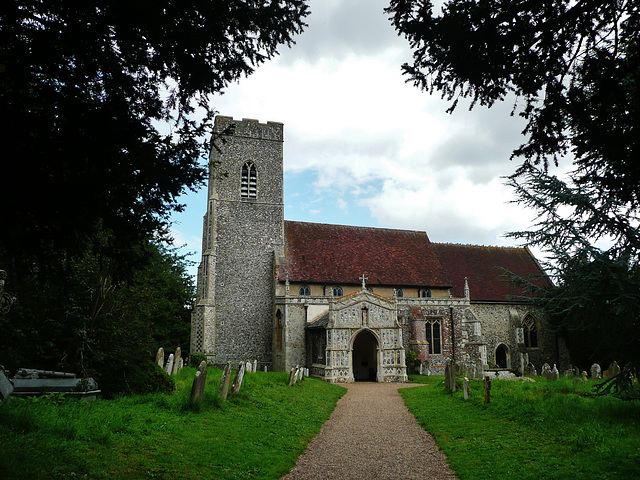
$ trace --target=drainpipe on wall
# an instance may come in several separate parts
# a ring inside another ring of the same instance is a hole
[[[450,306],[451,330],[452,353],[452,359],[455,364],[456,359],[455,356],[455,329],[454,322],[453,307]]]

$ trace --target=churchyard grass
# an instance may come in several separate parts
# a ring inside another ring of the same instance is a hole
[[[539,377],[535,383],[493,379],[490,404],[484,404],[484,390],[482,381],[470,381],[470,399],[463,400],[462,380],[458,378],[458,390],[453,394],[444,389],[444,377],[411,376],[412,380],[429,385],[400,390],[405,402],[420,424],[430,433],[447,456],[452,468],[462,480],[485,479],[593,479],[623,479],[640,478],[640,402],[623,402],[613,397],[587,397],[595,382],[589,381],[574,384],[572,377],[552,381]]]
[[[307,378],[292,387],[287,387],[289,373],[258,372],[245,375],[242,388],[236,396],[226,402],[221,401],[218,395],[222,371],[214,368],[208,370],[206,390],[202,403],[195,406],[189,403],[191,385],[196,368],[184,368],[176,377],[177,393],[127,397],[90,403],[53,396],[27,399],[16,399],[0,406],[0,479],[145,479],[149,478],[168,479],[277,479],[286,474],[332,412],[337,401],[346,390],[314,378]]]

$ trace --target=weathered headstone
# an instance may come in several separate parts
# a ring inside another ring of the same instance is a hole
[[[252,363],[249,361],[247,361],[244,366],[245,368],[245,372],[252,372]]]
[[[184,360],[181,356],[178,361],[176,369],[176,373],[180,372],[184,366]]]
[[[469,380],[468,377],[464,377],[463,380],[463,396],[466,401],[469,398],[470,394]]]
[[[537,374],[536,370],[533,364],[529,362],[525,368],[524,373],[525,376],[536,376]]]
[[[484,378],[484,365],[482,359],[477,359],[475,364],[476,370],[475,374],[477,379],[478,378],[480,379]]]
[[[192,386],[190,399],[192,403],[197,403],[201,401],[203,397],[205,389],[207,373],[207,363],[203,360],[200,364],[196,373],[194,379]]]
[[[621,370],[617,362],[618,361],[614,361],[610,364],[609,369],[608,368],[611,377],[615,376],[621,373]]]
[[[240,362],[232,387],[231,392],[231,396],[236,395],[240,390],[245,372],[246,364],[242,362]]]
[[[491,381],[489,376],[485,376],[484,381],[485,399],[485,403],[487,404],[491,403],[490,402]]]
[[[595,363],[591,366],[591,378],[594,379],[600,379],[601,377],[601,368],[599,364]]]
[[[550,380],[554,381],[559,379],[559,372],[555,363],[554,366],[549,375],[547,376],[548,380]]]
[[[257,368],[258,364],[257,359],[254,359],[253,364],[253,368],[252,370],[254,373],[257,372]]]
[[[178,346],[174,355],[174,360],[172,369],[171,374],[173,375],[177,374],[178,370],[178,366],[182,357],[181,356],[181,348],[179,347]]]
[[[296,368],[294,367],[292,367],[290,371],[290,374],[288,386],[290,386],[290,387],[294,385],[296,376]]]
[[[588,379],[588,375],[586,371],[582,371],[582,379],[583,381],[587,381]]]
[[[450,390],[451,390],[451,376],[450,371],[451,367],[449,362],[446,362],[444,376],[445,376],[444,380],[445,384],[445,389]]]
[[[156,362],[162,369],[164,366],[164,350],[161,346],[158,350],[156,357]]]
[[[456,378],[455,373],[456,367],[454,361],[448,361],[445,366],[445,386],[452,392],[456,392]]]
[[[231,365],[230,361],[224,368],[222,377],[221,382],[220,390],[219,394],[223,401],[226,401],[228,394],[230,386],[232,373]]]
[[[263,368],[263,371],[266,372],[268,371],[267,365],[266,364]]]
[[[165,369],[168,375],[171,375],[173,367],[174,361],[174,354],[170,354],[169,358],[167,362],[166,367]]]

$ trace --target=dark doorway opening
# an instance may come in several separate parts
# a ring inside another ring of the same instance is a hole
[[[377,377],[377,357],[378,343],[375,337],[371,332],[364,330],[358,334],[354,341],[352,355],[352,361],[354,380],[359,381],[376,381]]]
[[[500,368],[508,368],[508,363],[507,350],[506,346],[502,345],[500,345],[496,350],[496,365]]]

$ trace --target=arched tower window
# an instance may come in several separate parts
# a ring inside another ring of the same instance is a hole
[[[250,198],[255,199],[257,195],[257,173],[255,165],[251,162],[247,162],[242,166],[241,185],[241,198]]]
[[[279,308],[276,312],[274,325],[275,335],[275,348],[279,350],[282,349],[282,340],[283,336],[282,327],[283,327],[282,322],[282,314]]]
[[[427,341],[429,345],[429,354],[442,354],[441,324],[440,319],[434,319],[426,322],[425,329],[425,336]]]
[[[536,325],[535,320],[530,314],[524,317],[522,323],[523,327],[524,339],[525,346],[529,348],[534,348],[538,347],[538,334]]]

